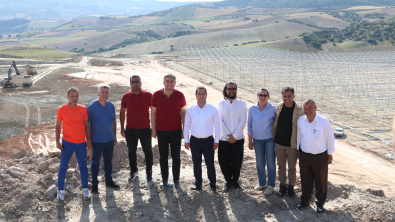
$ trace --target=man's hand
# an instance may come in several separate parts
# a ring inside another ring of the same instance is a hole
[[[229,137],[228,142],[232,144],[237,142],[237,141],[233,136],[232,134],[228,135]]]
[[[58,141],[56,143],[56,147],[61,150],[63,150],[62,144]]]
[[[299,159],[300,151],[298,149],[297,158],[298,159]]]
[[[182,131],[181,129],[181,139],[184,139],[183,129]]]
[[[248,145],[250,150],[253,150],[254,149],[253,142],[249,141],[249,145]]]
[[[115,137],[114,143],[114,147],[117,143],[117,139]]]
[[[87,141],[86,144],[86,149],[89,150],[92,148],[92,142],[91,141]]]
[[[214,151],[218,148],[219,144],[220,143],[215,143],[214,141],[213,145],[213,149]]]
[[[125,137],[125,129],[123,128],[121,128],[121,136]]]
[[[185,149],[189,150],[190,148],[190,143],[185,143],[184,147],[185,145]]]
[[[151,134],[153,138],[156,138],[157,134],[156,133],[156,129],[152,128],[151,130]]]
[[[332,161],[333,159],[332,155],[328,155],[328,163]]]

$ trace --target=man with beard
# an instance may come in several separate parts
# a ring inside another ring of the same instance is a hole
[[[112,179],[112,162],[114,145],[117,143],[116,136],[116,119],[115,108],[112,102],[108,101],[110,94],[110,85],[103,84],[98,87],[98,99],[93,101],[87,105],[88,121],[90,125],[92,141],[92,160],[91,164],[92,186],[92,193],[98,193],[98,185],[99,183],[98,178],[100,160],[103,155],[103,157],[106,187],[111,187],[118,190],[119,186]]]
[[[247,118],[247,105],[245,101],[237,98],[237,84],[233,82],[228,82],[225,86],[223,91],[224,99],[218,103],[218,110],[221,128],[221,135],[218,150],[218,159],[221,170],[225,178],[226,182],[222,190],[226,192],[232,187],[239,189],[240,187],[238,181],[243,160],[244,146],[244,130]]]
[[[183,93],[173,88],[176,86],[176,77],[172,74],[165,75],[163,80],[164,88],[157,91],[153,94],[151,105],[152,138],[158,137],[158,144],[160,155],[160,163],[162,178],[161,187],[168,187],[173,185],[168,183],[169,174],[168,169],[169,168],[168,164],[169,144],[171,151],[171,155],[173,162],[172,166],[173,178],[175,188],[180,188],[179,178],[180,176],[180,166],[181,162],[180,158],[181,142],[183,136],[182,129],[182,124],[184,120],[186,109],[186,101]]]
[[[120,120],[121,126],[121,135],[126,138],[128,149],[129,163],[131,170],[129,180],[133,180],[138,176],[137,157],[136,153],[139,138],[145,155],[146,165],[146,177],[148,182],[152,181],[152,172],[153,158],[151,140],[151,134],[149,114],[149,110],[152,97],[151,93],[141,89],[142,84],[141,79],[138,75],[133,75],[130,79],[131,91],[124,94],[121,100]],[[127,118],[126,131],[124,126],[125,118],[125,112],[127,109]]]

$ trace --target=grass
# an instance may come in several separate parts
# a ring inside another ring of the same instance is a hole
[[[180,21],[174,22],[177,23],[182,23],[195,22],[207,20],[211,20],[217,18],[215,17],[204,17],[206,18],[201,18],[189,20]]]
[[[70,36],[68,37],[54,37],[42,38],[31,40],[25,40],[24,42],[29,45],[38,45],[48,43],[63,41],[79,39],[86,38],[83,36]]]
[[[15,46],[6,46],[0,47],[0,55],[5,56],[9,56],[23,58],[27,59],[46,60],[56,60],[69,58],[74,56],[78,54],[75,53],[67,52],[49,49],[36,47],[24,46],[19,46],[13,45]]]

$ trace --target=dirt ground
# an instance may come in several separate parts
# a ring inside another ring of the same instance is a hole
[[[78,63],[52,64],[41,65],[53,71],[36,76],[35,84],[30,88],[21,88],[1,90],[0,105],[0,117],[2,130],[7,129],[10,134],[2,134],[4,139],[0,145],[0,209],[0,221],[170,221],[395,221],[395,214],[394,163],[351,144],[344,140],[336,140],[336,150],[333,163],[329,168],[329,184],[328,201],[325,206],[329,211],[324,214],[316,214],[313,197],[311,207],[301,211],[295,208],[300,200],[300,178],[298,177],[296,198],[280,198],[275,195],[265,196],[262,191],[253,191],[257,181],[254,152],[247,149],[246,142],[240,183],[244,186],[242,190],[232,190],[228,193],[210,194],[206,169],[203,169],[203,190],[198,192],[188,189],[194,184],[193,167],[189,151],[182,146],[181,189],[167,188],[162,190],[159,186],[160,179],[159,156],[156,139],[153,139],[154,163],[153,172],[153,182],[147,183],[145,176],[145,161],[143,151],[138,148],[138,159],[140,176],[132,182],[128,182],[129,170],[125,140],[118,134],[119,142],[114,152],[113,171],[113,179],[122,186],[120,190],[105,188],[103,170],[99,173],[99,194],[93,195],[91,201],[82,200],[79,171],[73,158],[66,182],[66,199],[64,204],[58,203],[55,196],[50,191],[57,182],[57,171],[50,167],[60,161],[55,157],[49,157],[48,153],[54,148],[54,125],[57,107],[66,102],[66,89],[73,85],[80,88],[80,103],[84,105],[97,98],[96,92],[98,84],[105,83],[112,85],[110,99],[119,111],[121,95],[130,89],[128,80],[131,75],[137,74],[142,77],[143,89],[153,92],[162,88],[162,77],[169,72],[177,76],[176,88],[184,93],[188,106],[196,101],[194,94],[197,86],[205,85],[208,91],[208,102],[215,105],[221,100],[223,83],[213,80],[208,77],[192,78],[187,70],[169,68],[170,62],[156,60],[142,61],[126,59],[116,59],[124,65],[110,66],[111,62],[102,61],[100,66],[91,66],[88,58],[84,57]],[[256,100],[254,95],[241,89],[237,94],[251,106]],[[217,186],[218,191],[223,186],[224,179],[216,160]],[[22,148],[27,151],[27,155],[19,159],[11,156]],[[15,167],[19,168],[22,176],[12,176]],[[51,161],[52,165],[42,170],[45,161]],[[273,103],[279,102],[273,98]]]

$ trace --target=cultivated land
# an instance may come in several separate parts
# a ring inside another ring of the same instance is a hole
[[[325,206],[330,211],[325,214],[317,214],[312,207],[302,211],[295,209],[300,197],[300,188],[297,188],[297,198],[293,199],[286,197],[282,200],[274,195],[266,196],[252,189],[257,184],[254,152],[245,148],[241,180],[243,190],[212,195],[208,193],[208,182],[203,164],[204,191],[192,193],[189,188],[194,182],[192,163],[190,153],[182,147],[181,189],[172,188],[164,189],[159,188],[160,175],[157,142],[153,139],[154,163],[154,182],[147,183],[144,176],[144,157],[141,148],[137,149],[140,172],[138,179],[130,183],[126,180],[129,174],[127,158],[127,149],[124,139],[118,134],[119,142],[114,152],[114,179],[122,186],[119,191],[104,188],[103,171],[100,171],[99,195],[93,195],[92,201],[84,201],[80,193],[79,172],[75,170],[76,160],[72,158],[69,176],[66,180],[66,200],[64,204],[57,203],[54,196],[48,196],[47,189],[56,184],[57,173],[50,174],[50,170],[39,170],[37,165],[52,158],[47,156],[54,146],[54,125],[57,107],[66,102],[65,91],[72,85],[80,88],[80,104],[86,104],[96,98],[97,84],[106,83],[111,85],[111,99],[119,112],[121,95],[131,89],[128,84],[128,77],[135,74],[141,75],[144,89],[152,92],[163,87],[161,80],[162,76],[168,73],[174,73],[177,77],[176,88],[185,94],[188,106],[195,102],[194,91],[197,86],[206,85],[208,92],[208,102],[215,104],[222,99],[222,88],[224,83],[207,75],[176,65],[171,58],[163,60],[153,57],[143,60],[120,59],[114,60],[84,58],[54,64],[43,61],[32,61],[18,60],[16,64],[35,64],[39,71],[33,86],[29,88],[2,89],[0,101],[1,105],[1,123],[7,127],[8,133],[0,146],[0,179],[3,185],[1,189],[4,194],[1,200],[0,220],[25,221],[54,221],[81,221],[102,220],[123,221],[255,221],[264,220],[268,221],[309,220],[345,221],[352,220],[361,221],[374,220],[391,221],[394,217],[394,200],[395,194],[392,185],[395,181],[391,174],[393,170],[393,163],[349,144],[346,140],[337,140],[333,164],[330,166],[328,202]],[[250,107],[256,100],[255,95],[240,88],[238,95],[247,101]],[[12,166],[19,168],[28,173],[23,176],[13,177],[10,172]],[[11,158],[13,153],[23,148],[30,154],[20,159]],[[224,181],[217,162],[216,163],[218,190]],[[380,192],[370,192],[365,189],[384,190],[386,197],[380,197]],[[9,60],[3,60],[1,70],[6,70]],[[280,101],[279,97],[272,95],[271,102],[275,104]],[[300,178],[296,185],[300,186]]]

